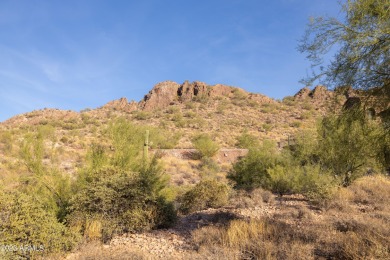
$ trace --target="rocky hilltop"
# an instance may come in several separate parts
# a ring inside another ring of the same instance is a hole
[[[278,107],[280,103],[296,102],[296,104],[302,103],[309,104],[313,109],[318,111],[322,114],[331,107],[341,107],[345,104],[348,107],[356,103],[360,104],[362,99],[367,95],[362,91],[355,90],[350,87],[341,87],[337,88],[333,91],[329,90],[324,86],[317,86],[312,89],[305,87],[301,89],[293,96],[288,96],[281,102],[260,94],[251,93],[237,87],[228,86],[223,84],[209,85],[203,82],[195,81],[191,83],[187,81],[181,84],[171,81],[165,81],[155,85],[144,97],[140,102],[130,101],[125,97],[111,101],[99,108],[95,109],[85,109],[79,113],[74,111],[54,109],[45,109],[33,111],[28,113],[15,116],[5,121],[0,123],[0,125],[37,124],[42,124],[42,121],[59,120],[66,121],[79,120],[82,113],[87,113],[94,117],[105,117],[104,113],[111,111],[128,114],[140,111],[151,113],[158,110],[163,110],[173,106],[182,106],[191,102],[209,103],[207,107],[217,109],[219,103],[232,103],[237,105],[239,103],[246,103],[253,107],[258,106],[271,106]],[[379,114],[388,108],[389,105],[375,105],[380,103],[375,97],[371,97],[369,104],[374,107],[372,110]]]
[[[272,103],[276,101],[264,95],[249,93],[240,88],[224,85],[223,84],[209,85],[203,82],[195,81],[191,83],[186,80],[182,85],[172,81],[165,81],[155,85],[149,93],[138,103],[134,101],[128,102],[126,98],[120,98],[122,99],[112,101],[103,106],[103,108],[108,108],[130,112],[136,110],[152,111],[158,109],[164,109],[170,105],[206,99],[234,98],[237,93],[241,93],[241,95],[248,97],[248,99],[256,101],[260,103]]]
[[[313,128],[318,117],[323,116],[332,106],[341,108],[347,98],[347,94],[331,91],[323,86],[318,86],[313,89],[304,88],[294,95],[286,97],[282,100],[275,100],[264,95],[248,92],[241,88],[221,84],[211,85],[198,81],[190,82],[186,81],[181,84],[171,81],[165,81],[155,85],[140,102],[130,101],[125,97],[111,101],[96,109],[85,109],[79,112],[55,109],[43,109],[15,116],[0,124],[0,130],[23,128],[28,128],[32,126],[47,125],[53,127],[58,135],[66,137],[69,131],[79,132],[83,145],[87,145],[94,137],[96,129],[102,129],[113,119],[123,117],[138,124],[164,129],[181,136],[175,148],[192,148],[191,138],[200,132],[212,134],[222,147],[231,148],[236,146],[237,139],[243,132],[247,132],[261,139],[271,139],[277,142],[282,142],[292,135],[305,129]],[[80,148],[74,143],[64,145],[74,146],[76,150]]]

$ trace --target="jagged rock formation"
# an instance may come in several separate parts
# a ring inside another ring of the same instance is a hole
[[[122,97],[122,98],[108,102],[108,103],[101,108],[105,109],[109,109],[120,110],[126,112],[131,112],[138,109],[138,105],[137,102],[134,101],[128,102],[127,98]]]
[[[311,91],[308,87],[305,87],[301,89],[294,95],[294,98],[297,100],[302,100],[308,98]]]
[[[318,85],[320,86],[316,86],[313,90],[311,90],[307,87],[303,88],[297,92],[294,96],[295,100],[300,100],[311,99],[317,101],[324,101],[329,100],[334,96],[334,92],[329,90],[324,86]]]
[[[191,83],[187,81],[180,85],[177,83],[170,81],[166,81],[156,85],[144,98],[138,105],[139,109],[147,111],[151,111],[157,109],[161,109],[167,107],[167,106],[176,102],[185,102],[203,99],[220,97],[233,98],[237,92],[240,92],[242,96],[249,98],[260,103],[271,103],[276,101],[264,95],[249,93],[240,88],[228,86],[220,84],[213,85],[209,85],[203,82],[195,81]]]
[[[165,81],[154,86],[154,87],[144,98],[138,105],[139,108],[143,110],[149,111],[154,110],[159,108],[163,108],[167,106],[173,101],[177,99],[178,88],[181,86],[178,83],[170,81]]]
[[[186,81],[178,88],[177,92],[178,98],[179,96],[180,101],[184,102],[186,101],[190,101],[197,97],[199,98],[203,97],[205,98],[210,96],[210,91],[208,85],[202,82],[194,81],[196,82],[190,83]]]

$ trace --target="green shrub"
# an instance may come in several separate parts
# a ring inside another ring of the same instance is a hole
[[[180,107],[176,106],[169,106],[166,111],[168,114],[174,114],[181,113],[181,111]]]
[[[189,111],[185,113],[184,116],[185,117],[190,118],[194,118],[198,115],[196,113],[192,111]]]
[[[185,108],[188,109],[195,109],[196,108],[196,104],[193,102],[190,101],[185,103]]]
[[[302,122],[298,121],[292,121],[294,122],[290,123],[290,126],[296,128],[298,128],[302,126]]]
[[[293,193],[293,192],[298,190],[296,186],[296,179],[297,175],[296,175],[294,170],[290,167],[286,167],[279,165],[274,166],[276,167],[270,168],[267,171],[270,177],[269,186],[271,191],[280,195],[281,196],[287,194]]]
[[[229,188],[226,184],[220,183],[215,180],[203,180],[188,191],[179,199],[180,204],[180,211],[185,214],[191,213],[192,212],[209,208],[216,208],[221,207],[227,204],[229,195]]]
[[[260,146],[260,142],[258,138],[255,136],[250,134],[246,131],[245,130],[238,138],[237,136],[237,141],[236,146],[240,148],[244,148],[248,149],[253,147],[257,147]]]
[[[69,219],[71,223],[79,223],[80,228],[86,237],[91,237],[102,238],[104,242],[108,240],[115,234],[120,234],[124,232],[147,230],[154,228],[168,226],[174,222],[176,214],[171,203],[168,202],[160,193],[166,186],[167,179],[162,176],[161,169],[157,164],[157,160],[155,157],[149,165],[145,166],[138,172],[127,171],[116,167],[106,167],[95,172],[84,175],[80,175],[78,182],[82,183],[72,199],[72,212]],[[101,234],[96,234],[96,230],[86,228],[88,222],[98,223],[97,226],[101,225]]]
[[[263,127],[264,131],[269,132],[273,127],[273,125],[268,123],[264,123],[263,125],[262,123],[262,129]]]
[[[338,183],[337,182],[330,172],[325,171],[321,169],[320,165],[309,165],[297,168],[298,172],[296,179],[296,192],[305,195],[309,199],[314,202],[320,202],[331,197]]]
[[[267,170],[270,176],[270,187],[271,191],[280,195],[281,196],[287,194],[298,193],[304,195],[309,199],[313,201],[317,201],[329,198],[331,195],[336,183],[333,177],[329,173],[322,170],[319,165],[311,165],[301,166],[292,164],[284,166],[278,165]]]
[[[174,133],[164,130],[156,128],[136,125],[131,122],[121,118],[110,123],[107,133],[108,141],[114,151],[110,157],[109,164],[117,166],[123,169],[137,169],[140,163],[141,153],[144,143],[144,138],[146,130],[149,130],[149,147],[154,148],[165,148],[167,149],[175,147],[181,135],[180,133]]]
[[[247,96],[247,93],[243,92],[243,91],[237,88],[234,88],[232,91],[233,95],[233,99],[236,100],[245,100]]]
[[[0,193],[0,245],[12,245],[16,246],[17,250],[6,253],[6,257],[13,259],[25,258],[27,259],[58,252],[67,251],[76,245],[80,238],[77,233],[73,232],[57,220],[55,213],[47,209],[37,197],[32,194],[27,194],[20,192],[16,192],[9,194]],[[35,250],[21,250],[20,247],[30,247],[35,247]]]
[[[213,157],[217,153],[219,149],[219,145],[213,141],[209,135],[205,134],[203,134],[196,136],[193,140],[193,144],[195,148],[196,149],[197,149],[200,154],[201,157]]]
[[[382,170],[380,156],[383,143],[381,137],[386,135],[381,125],[377,122],[369,119],[365,116],[365,112],[359,109],[344,110],[340,115],[330,115],[324,118],[319,128],[318,136],[319,140],[318,145],[319,157],[322,167],[327,169],[340,178],[340,180],[344,186],[350,185],[352,181],[361,176],[365,173],[367,168],[374,170],[378,169]]]
[[[198,102],[204,105],[208,103],[210,101],[210,97],[206,94],[201,94],[203,95],[197,95],[193,97],[193,101]]]
[[[294,106],[295,104],[295,98],[292,96],[287,96],[283,98],[282,102],[288,106]]]
[[[220,114],[224,114],[224,111],[228,109],[229,107],[229,103],[226,101],[224,100],[222,101],[218,104],[216,109],[216,113]]]
[[[214,173],[219,171],[220,169],[218,164],[212,158],[208,157],[202,157],[201,160],[200,169],[204,171],[205,172],[210,173],[210,172]]]
[[[274,167],[279,164],[283,161],[282,157],[277,154],[276,145],[274,142],[265,141],[260,147],[256,148],[250,149],[248,154],[244,157],[234,164],[232,170],[228,173],[227,177],[231,180],[235,182],[235,187],[240,188],[249,189],[260,188],[269,188],[270,180],[270,176],[266,169]]]
[[[144,111],[137,111],[134,116],[135,119],[140,120],[146,120],[151,118],[152,116],[152,114],[148,112]]]
[[[0,142],[3,146],[3,151],[9,154],[12,152],[13,148],[13,136],[11,132],[9,131],[3,131],[1,132],[0,133]]]
[[[19,190],[28,194],[32,194],[38,198],[47,210],[51,209],[60,221],[64,220],[68,210],[68,205],[71,193],[70,188],[70,180],[69,176],[64,174],[54,167],[43,164],[43,160],[45,152],[44,142],[46,133],[39,127],[38,133],[26,135],[20,150],[21,160],[28,170],[28,174],[21,175],[19,180],[21,183]],[[52,159],[50,164],[53,164]]]

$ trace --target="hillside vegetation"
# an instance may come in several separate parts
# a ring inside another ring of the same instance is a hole
[[[333,92],[317,86],[314,90],[303,89],[294,96],[277,101],[258,94],[248,93],[241,89],[221,85],[211,86],[199,82],[178,84],[170,82],[159,83],[139,104],[120,99],[97,109],[77,112],[46,109],[16,116],[2,123],[0,132],[1,174],[0,205],[1,229],[0,244],[18,247],[0,251],[2,258],[21,258],[60,257],[77,250],[71,257],[84,259],[117,254],[117,259],[129,254],[143,258],[156,257],[129,244],[126,248],[119,249],[114,243],[124,234],[153,234],[153,230],[161,230],[163,238],[170,232],[176,233],[187,247],[179,252],[176,246],[164,256],[175,258],[299,258],[338,257],[342,254],[344,258],[385,258],[389,256],[388,238],[389,210],[385,202],[390,186],[387,178],[378,176],[389,170],[389,153],[390,141],[385,128],[386,118],[373,116],[358,105],[347,108],[348,100],[345,93],[352,90],[344,87]],[[221,148],[249,149],[246,156],[235,158],[233,163],[215,156]],[[173,148],[195,148],[197,152],[190,152],[184,159],[158,152]],[[146,131],[150,135],[146,153],[144,147]],[[336,241],[329,240],[328,236],[333,232],[338,233]],[[362,245],[362,252],[354,252],[353,245]],[[295,229],[293,225],[303,225],[305,229]],[[211,207],[222,210],[209,213]],[[97,242],[112,246],[102,248]],[[204,219],[193,228],[194,222]],[[284,230],[283,236],[278,230]]]

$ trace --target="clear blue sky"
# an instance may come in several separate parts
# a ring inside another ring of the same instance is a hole
[[[168,0],[105,0],[59,0],[36,1],[22,0],[0,0],[0,122],[17,114],[47,107],[76,110],[99,107],[111,100],[125,97],[139,101],[156,83],[167,80],[178,82],[199,80],[211,84],[220,83],[240,87],[252,92],[261,93],[277,99],[292,94],[304,87],[297,82],[308,73],[309,65],[304,56],[296,50],[310,17],[321,15],[340,16],[340,7],[337,0]]]

